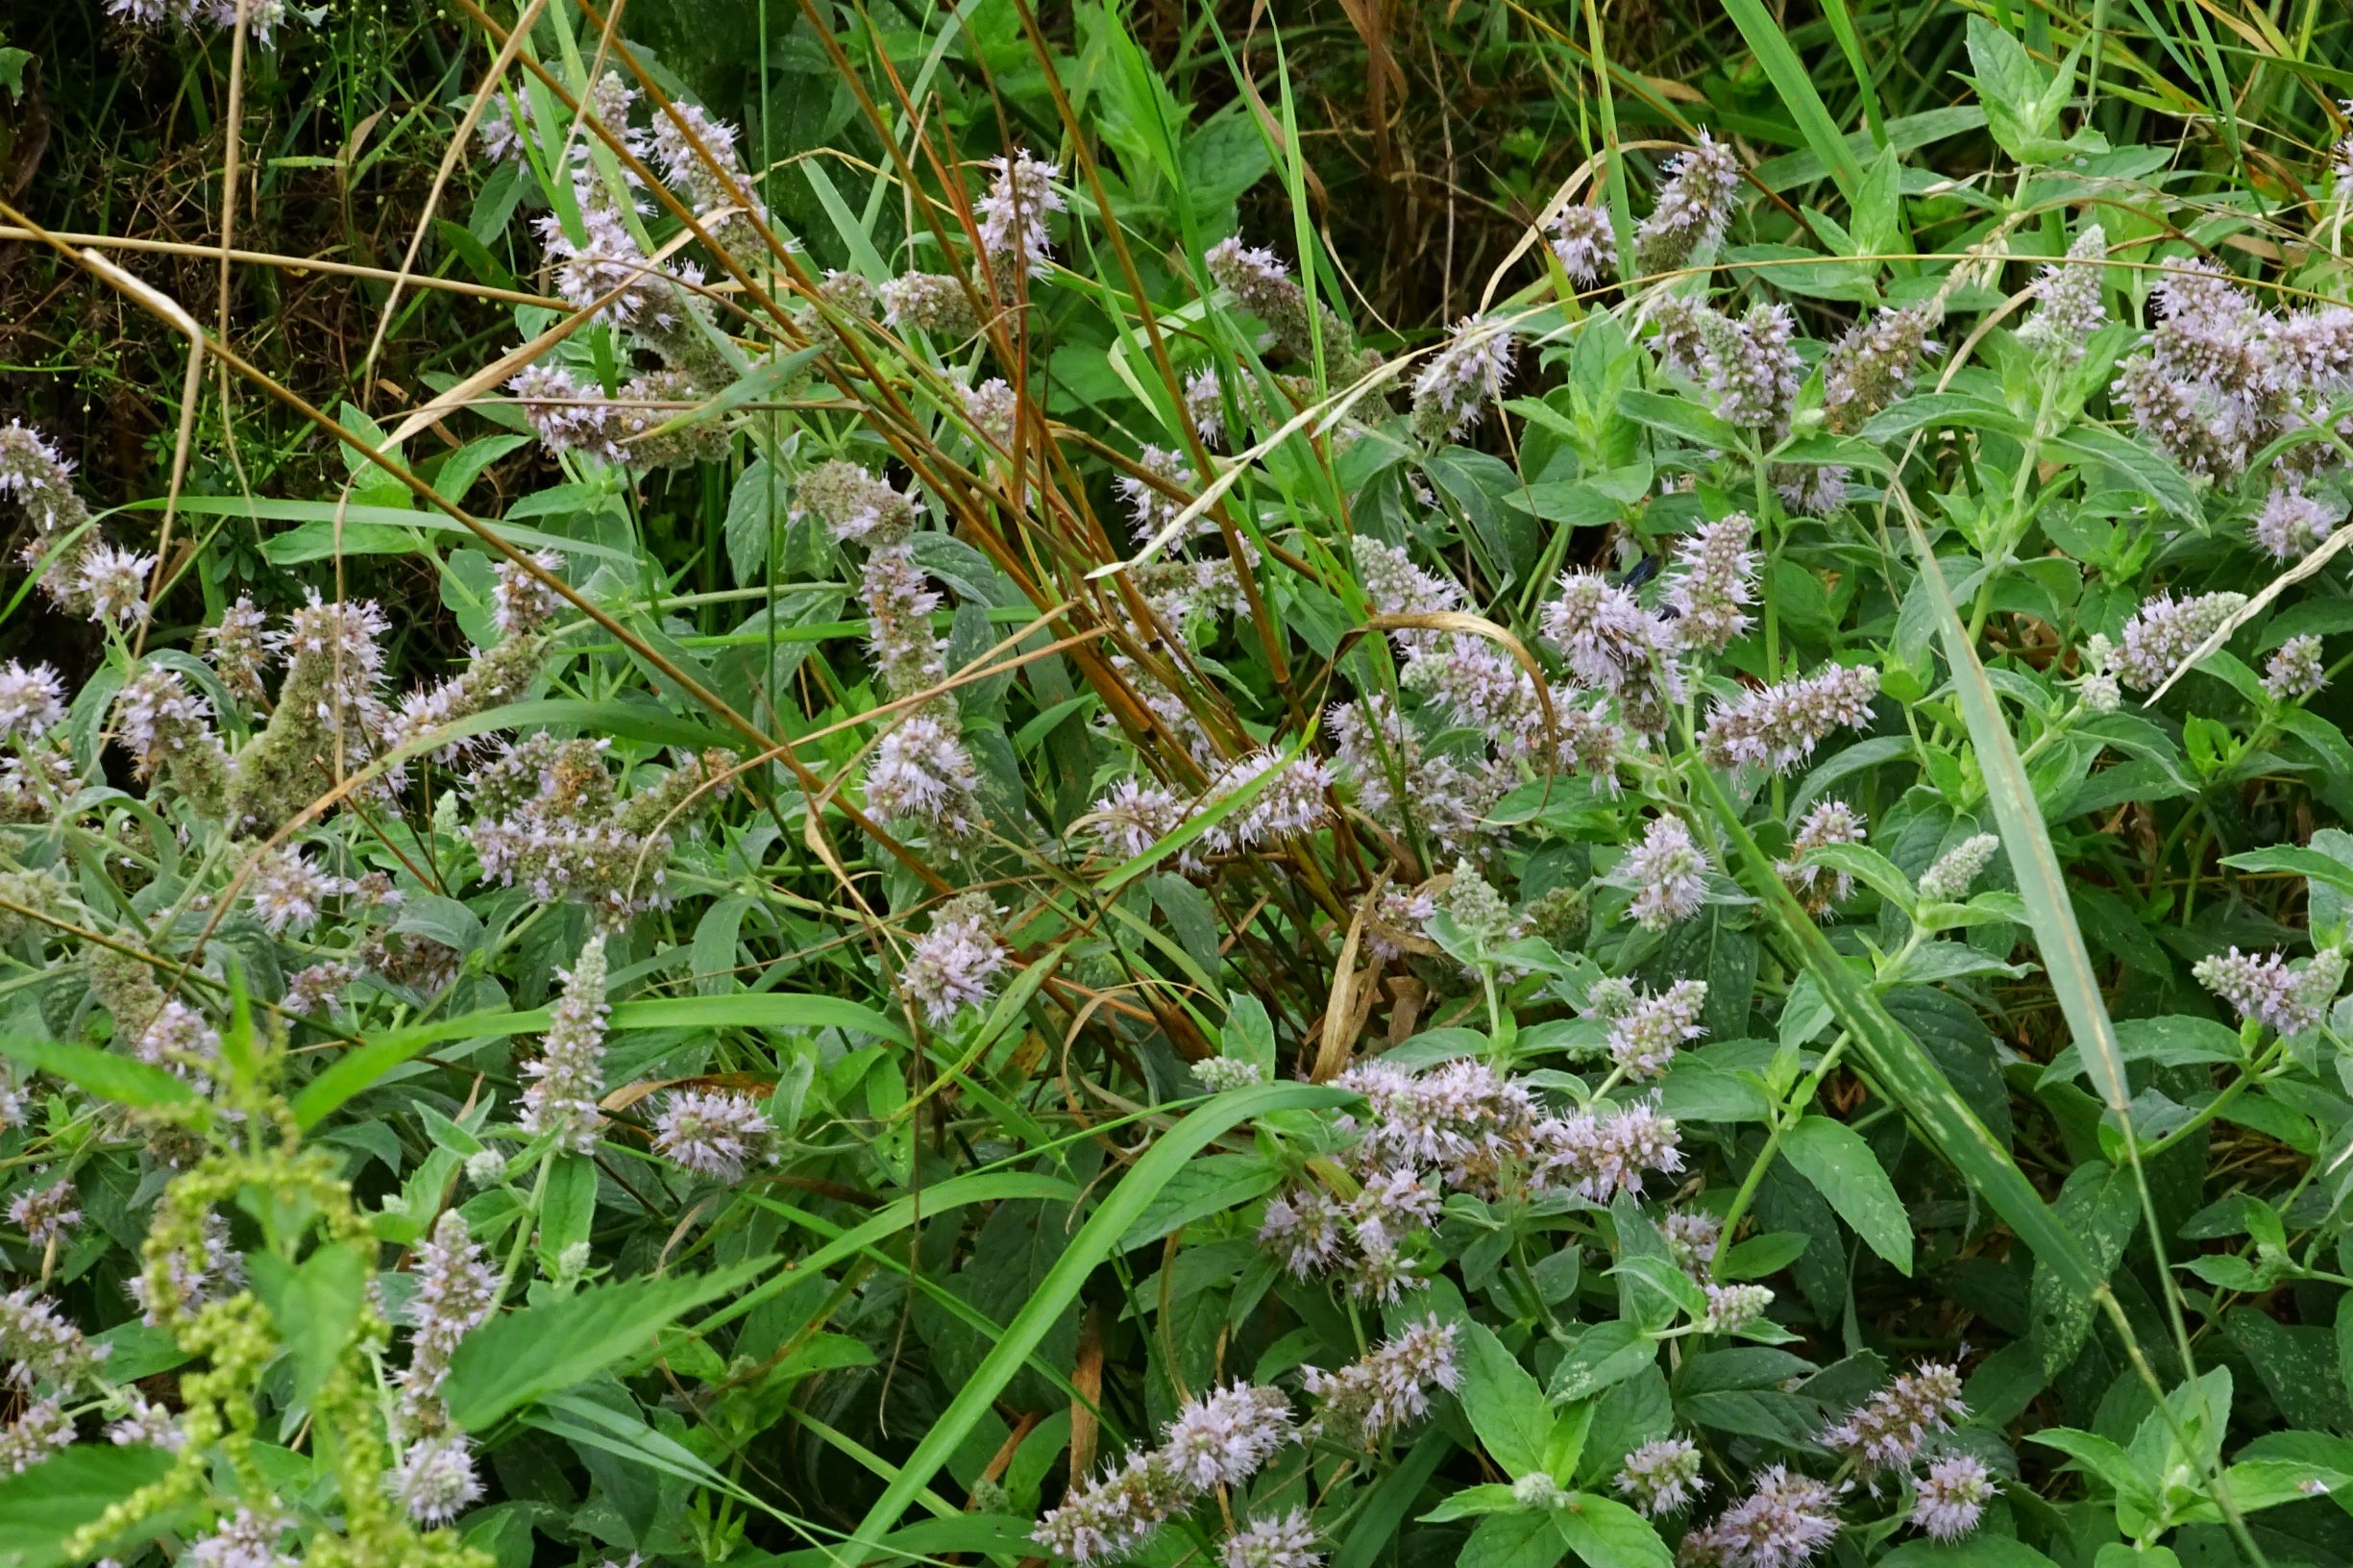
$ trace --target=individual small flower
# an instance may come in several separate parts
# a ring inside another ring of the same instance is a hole
[[[1702,130],[1695,147],[1676,159],[1651,214],[1640,224],[1635,236],[1635,272],[1645,276],[1680,270],[1700,252],[1720,243],[1728,223],[1742,176],[1729,151]]]
[[[1215,777],[1201,798],[1204,813],[1234,797],[1248,795],[1246,802],[1213,824],[1201,835],[1201,845],[1212,853],[1236,853],[1315,829],[1331,819],[1328,792],[1333,778],[1331,768],[1310,751],[1286,761],[1283,753],[1268,746],[1243,755]]]
[[[1710,865],[1679,817],[1662,816],[1650,821],[1641,843],[1626,854],[1619,867],[1619,879],[1636,890],[1630,911],[1645,929],[1658,931],[1698,912],[1705,900],[1705,879]]]
[[[1457,1327],[1434,1316],[1407,1326],[1359,1360],[1331,1373],[1310,1365],[1302,1369],[1304,1386],[1322,1403],[1307,1429],[1314,1433],[1375,1448],[1391,1430],[1428,1414],[1430,1387],[1452,1391],[1460,1385],[1462,1375],[1456,1359]]]
[[[2095,713],[2114,713],[2121,704],[2121,695],[2119,676],[2113,668],[2115,649],[2113,643],[2104,634],[2094,633],[2085,642],[2081,661],[2083,673],[2077,683],[2079,696],[2086,708]]]
[[[243,1506],[216,1522],[210,1533],[192,1540],[178,1559],[186,1568],[294,1568],[296,1559],[279,1549],[280,1540],[291,1527],[291,1521],[273,1513],[261,1513]]]
[[[1735,703],[1717,706],[1701,740],[1702,755],[1713,766],[1724,768],[1750,765],[1784,774],[1810,757],[1820,741],[1837,726],[1862,728],[1871,722],[1871,704],[1878,690],[1878,673],[1874,667],[1830,665],[1816,674],[1747,693]]]
[[[1294,1188],[1268,1201],[1258,1238],[1278,1248],[1287,1270],[1303,1280],[1324,1272],[1334,1266],[1339,1256],[1341,1209],[1322,1188],[1311,1186]]]
[[[1183,404],[1186,417],[1204,448],[1216,449],[1224,444],[1224,410],[1219,380],[1214,367],[1204,367],[1186,379],[1183,388]]]
[[[223,610],[219,622],[199,633],[199,648],[230,694],[245,703],[257,702],[265,695],[261,676],[270,657],[265,616],[254,604],[250,597],[243,596]]]
[[[126,1413],[108,1425],[107,1437],[117,1446],[150,1445],[175,1452],[184,1446],[186,1435],[179,1426],[173,1412],[162,1406],[152,1402],[135,1388],[128,1392],[129,1408]]]
[[[1899,310],[1880,310],[1868,320],[1854,324],[1830,349],[1825,358],[1824,412],[1830,430],[1851,433],[1907,390],[1923,357],[1937,352],[1937,345],[1927,338],[1936,315],[1931,306],[1918,306]]]
[[[1403,1165],[1365,1175],[1359,1193],[1347,1207],[1359,1244],[1367,1248],[1391,1244],[1413,1232],[1434,1226],[1440,1213],[1439,1197],[1414,1169]]]
[[[467,1437],[452,1433],[417,1438],[404,1449],[389,1476],[389,1491],[413,1519],[429,1526],[446,1525],[483,1494]]]
[[[1854,877],[1845,871],[1825,872],[1823,868],[1808,861],[1811,851],[1833,845],[1863,843],[1866,835],[1864,816],[1843,800],[1826,799],[1811,807],[1793,840],[1789,858],[1777,864],[1777,872],[1810,914],[1818,916],[1851,896]]]
[[[62,1238],[84,1219],[70,1178],[61,1178],[50,1186],[27,1189],[12,1200],[7,1213],[11,1224],[25,1234],[29,1243],[38,1247]]]
[[[779,1158],[774,1128],[751,1095],[731,1091],[678,1090],[671,1094],[656,1120],[654,1143],[658,1151],[680,1165],[723,1183],[737,1183],[753,1163],[773,1163]]]
[[[841,540],[864,542],[878,547],[895,543],[914,527],[916,513],[913,499],[856,463],[835,458],[817,466],[801,477],[795,489],[793,514],[813,516]]]
[[[1115,483],[1127,506],[1132,531],[1140,542],[1152,540],[1173,524],[1188,501],[1170,496],[1157,486],[1133,475],[1120,475]],[[1138,466],[1188,496],[1198,488],[1198,478],[1181,453],[1147,444],[1139,454]],[[1215,526],[1205,514],[1194,522],[1192,531],[1198,532]]]
[[[1019,405],[1018,399],[1011,383],[1002,378],[989,378],[975,385],[957,389],[968,417],[981,437],[996,447],[1009,452],[1014,448]]]
[[[1997,1489],[1983,1462],[1968,1454],[1951,1454],[1934,1460],[1918,1482],[1911,1522],[1938,1541],[1950,1541],[1974,1531],[1988,1503]]]
[[[2000,840],[1993,834],[1975,834],[1941,856],[1921,877],[1917,888],[1923,903],[1957,902],[1968,897],[1971,888],[2000,847]]]
[[[1213,1092],[1224,1092],[1253,1086],[1262,1081],[1262,1073],[1258,1064],[1219,1056],[1192,1064],[1190,1069],[1194,1078]]]
[[[2279,700],[2295,700],[2310,697],[2327,685],[2320,636],[2308,634],[2291,638],[2273,652],[2267,665],[2264,685],[2269,695]]]
[[[915,711],[888,731],[877,745],[865,780],[867,804],[879,817],[923,822],[951,839],[965,838],[977,829],[984,816],[978,799],[979,774],[962,736],[952,727],[957,711],[952,701],[944,699]]]
[[[1678,1050],[1686,1042],[1705,1037],[1706,1030],[1697,1021],[1708,989],[1704,981],[1686,979],[1678,981],[1662,992],[1637,996],[1630,994],[1624,1006],[1606,1016],[1609,1029],[1606,1047],[1612,1064],[1629,1077],[1639,1081],[1664,1076]]]
[[[494,569],[494,621],[502,635],[513,637],[540,629],[563,602],[553,588],[520,563],[502,559]],[[559,580],[564,559],[553,549],[531,552],[526,559],[542,574]]]
[[[2324,949],[2302,970],[2292,969],[2284,953],[2243,954],[2235,944],[2225,954],[2210,954],[2194,965],[2193,975],[2199,983],[2230,1004],[2242,1018],[2273,1028],[2283,1035],[2298,1035],[2316,1027],[2345,975],[2346,956],[2341,948]]]
[[[1188,806],[1172,790],[1129,776],[1092,803],[1089,831],[1103,844],[1107,851],[1124,860],[1135,858],[1183,823],[1189,814]]]
[[[146,587],[156,563],[153,556],[101,542],[88,549],[80,559],[74,586],[87,607],[89,618],[102,624],[126,624],[135,619],[145,606]]]
[[[1665,1215],[1660,1227],[1672,1257],[1687,1273],[1702,1274],[1713,1263],[1721,1241],[1723,1223],[1719,1216],[1705,1210],[1675,1210]]]
[[[2341,515],[2293,486],[2279,486],[2270,491],[2253,530],[2258,544],[2276,561],[2300,560],[2330,535]]]
[[[1428,1282],[1413,1267],[1412,1262],[1397,1248],[1386,1242],[1363,1245],[1345,1271],[1344,1281],[1349,1293],[1358,1300],[1385,1305],[1396,1302],[1404,1293],[1424,1287]]]
[[[1616,693],[1622,690],[1637,671],[1646,671],[1666,650],[1667,633],[1655,617],[1643,610],[1626,590],[1590,571],[1571,571],[1560,576],[1558,596],[1546,604],[1539,622],[1544,636],[1562,650],[1572,676],[1584,687]]]
[[[2066,263],[2046,265],[2033,288],[2038,306],[2019,336],[2050,349],[2061,359],[2071,364],[2082,357],[2087,340],[2108,320],[2101,295],[2101,268],[2095,263],[2106,258],[2106,238],[2101,225],[2089,225],[2068,249]]]
[[[1654,1518],[1679,1511],[1706,1490],[1706,1482],[1701,1475],[1701,1456],[1695,1444],[1683,1437],[1671,1437],[1646,1442],[1627,1454],[1614,1480],[1615,1487],[1645,1514]]]
[[[349,962],[330,959],[306,967],[289,977],[283,1004],[290,1011],[298,1014],[320,1015],[331,1010],[341,992],[357,979],[357,971]]]
[[[1673,1173],[1683,1168],[1678,1123],[1657,1114],[1655,1102],[1647,1100],[1611,1110],[1606,1102],[1566,1116],[1546,1117],[1532,1129],[1536,1184],[1591,1203],[1607,1204],[1620,1194],[1639,1196],[1645,1170]]]
[[[1123,1465],[1095,1482],[1072,1485],[1060,1505],[1043,1515],[1032,1537],[1053,1555],[1080,1563],[1125,1556],[1143,1544],[1163,1523],[1185,1506],[1192,1496],[1159,1452],[1132,1454]]]
[[[1757,1473],[1752,1492],[1709,1524],[1687,1533],[1678,1562],[1711,1565],[1715,1568],[1801,1568],[1814,1560],[1838,1532],[1837,1494],[1829,1485],[1777,1464]]]
[[[1546,1510],[1561,1507],[1569,1504],[1572,1494],[1552,1476],[1541,1471],[1532,1471],[1515,1479],[1509,1486],[1514,1503],[1523,1508]]]
[[[29,668],[12,659],[0,672],[0,738],[21,741],[36,740],[64,720],[63,686],[56,671],[45,663]]]
[[[1738,320],[1721,319],[1709,335],[1704,366],[1705,378],[1718,416],[1733,426],[1775,432],[1786,428],[1789,412],[1803,379],[1802,362],[1795,348],[1796,321],[1786,306],[1758,304]]]
[[[0,1428],[0,1473],[18,1474],[30,1468],[72,1444],[75,1436],[74,1420],[56,1397],[31,1402],[13,1421]]]
[[[1769,472],[1776,490],[1793,516],[1828,518],[1847,505],[1851,469],[1843,464],[1774,464]]]
[[[1458,437],[1476,423],[1488,404],[1498,400],[1510,374],[1515,346],[1511,329],[1501,323],[1466,316],[1453,328],[1447,345],[1426,362],[1413,384],[1411,412],[1415,432],[1431,442],[1445,436]]]
[[[1227,1539],[1220,1550],[1223,1568],[1320,1568],[1325,1558],[1316,1549],[1317,1537],[1306,1510],[1294,1508],[1284,1514],[1254,1521]]]
[[[1203,261],[1213,282],[1225,289],[1242,309],[1262,319],[1283,346],[1302,361],[1311,361],[1320,350],[1336,380],[1353,380],[1379,362],[1376,355],[1350,355],[1348,329],[1328,306],[1317,301],[1311,311],[1304,288],[1291,276],[1288,267],[1269,249],[1245,246],[1238,236],[1231,236],[1209,249]]]
[[[1774,1292],[1766,1286],[1751,1284],[1725,1286],[1710,1284],[1703,1286],[1708,1301],[1703,1323],[1705,1331],[1712,1334],[1734,1334],[1755,1321],[1774,1298]]]
[[[1668,585],[1667,603],[1676,612],[1675,636],[1684,649],[1718,653],[1748,630],[1752,621],[1746,607],[1753,602],[1757,554],[1753,548],[1754,523],[1747,513],[1734,513],[1703,526],[1679,541],[1676,557],[1677,573]]]
[[[944,274],[910,272],[877,284],[877,296],[883,307],[885,325],[919,330],[960,341],[977,333],[981,327],[966,287],[958,278]]]
[[[1616,234],[1606,208],[1578,205],[1565,208],[1556,218],[1550,230],[1550,246],[1571,282],[1582,286],[1595,284],[1618,265]]]
[[[221,1037],[199,1011],[176,997],[165,1001],[140,1035],[134,1048],[137,1059],[149,1065],[162,1066],[202,1085],[220,1052]]]
[[[988,160],[993,176],[990,188],[973,204],[980,220],[978,237],[982,250],[994,267],[1021,267],[1033,276],[1042,275],[1052,250],[1045,224],[1046,214],[1065,210],[1064,199],[1051,184],[1059,171],[1054,163],[1039,159],[1023,149]]]
[[[604,935],[600,931],[589,936],[570,971],[561,974],[562,991],[552,1009],[540,1056],[522,1069],[527,1080],[519,1123],[530,1136],[553,1135],[559,1146],[577,1154],[593,1150],[602,1117],[598,1103],[603,1092],[604,1043],[608,1010],[604,1000],[607,972]]]
[[[1187,1401],[1164,1430],[1162,1456],[1181,1483],[1200,1492],[1245,1482],[1292,1434],[1287,1398],[1271,1386],[1238,1384]]]
[[[1472,862],[1459,860],[1437,905],[1463,934],[1482,946],[1494,946],[1510,940],[1517,919],[1510,906],[1496,888],[1482,875]]]
[[[950,1021],[965,1006],[986,1003],[991,993],[991,981],[1006,966],[1007,949],[992,928],[997,910],[985,894],[960,894],[941,907],[928,930],[915,941],[901,979],[935,1027]]]
[[[284,846],[260,856],[246,882],[246,897],[256,916],[273,935],[305,932],[315,922],[325,900],[340,889],[339,879],[323,872],[309,863],[300,848]]]
[[[1819,1441],[1856,1462],[1866,1472],[1908,1469],[1929,1434],[1949,1431],[1952,1421],[1966,1413],[1958,1369],[1951,1363],[1928,1362],[1895,1378],[1889,1385],[1824,1430]]]
[[[63,1313],[56,1301],[24,1286],[0,1295],[0,1363],[6,1363],[0,1383],[24,1387],[37,1380],[62,1385],[94,1374],[105,1359],[109,1346],[91,1342]]]

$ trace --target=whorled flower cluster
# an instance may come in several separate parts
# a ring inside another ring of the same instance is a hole
[[[683,1167],[722,1183],[738,1183],[754,1164],[774,1163],[781,1155],[777,1131],[751,1094],[730,1090],[681,1090],[669,1094],[656,1117],[654,1142],[657,1151]]]
[[[1748,693],[1734,702],[1717,707],[1700,740],[1702,755],[1715,767],[1754,766],[1784,774],[1810,757],[1820,741],[1837,727],[1863,728],[1871,723],[1871,705],[1878,691],[1878,673],[1875,667],[1831,665],[1813,676],[1796,678]]]
[[[1137,1551],[1169,1519],[1211,1490],[1239,1486],[1299,1433],[1289,1419],[1288,1401],[1279,1390],[1261,1384],[1236,1384],[1186,1401],[1163,1431],[1160,1447],[1131,1454],[1124,1463],[1097,1480],[1075,1485],[1039,1522],[1033,1538],[1055,1555],[1079,1563],[1115,1559]]]
[[[2224,953],[2210,954],[2194,965],[2193,975],[2200,984],[2231,1005],[2242,1018],[2292,1037],[2316,1029],[2344,981],[2348,957],[2341,947],[2324,948],[2300,969],[2292,966],[2285,953],[2251,954],[2233,945]]]
[[[551,1137],[558,1147],[579,1154],[594,1150],[602,1119],[598,1104],[603,1092],[604,1040],[609,1011],[604,999],[607,974],[604,935],[596,932],[587,939],[570,970],[561,974],[562,989],[552,1008],[540,1054],[521,1069],[527,1080],[518,1123],[531,1137]]]

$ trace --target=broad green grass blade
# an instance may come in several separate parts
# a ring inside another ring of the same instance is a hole
[[[1811,150],[1821,157],[1843,195],[1851,202],[1858,198],[1865,173],[1821,100],[1811,77],[1782,30],[1758,0],[1724,0],[1724,9],[1733,20],[1792,115]]]
[[[1837,1019],[1888,1095],[1910,1116],[1948,1162],[2037,1255],[2068,1282],[2075,1308],[2088,1316],[2102,1283],[2079,1239],[2059,1221],[2011,1158],[1992,1137],[1925,1051],[1886,1011],[1782,885],[1772,861],[1748,831],[1722,782],[1709,771],[1700,768],[1694,774],[1739,863],[1747,870],[1746,886],[1762,895],[1766,916],[1822,987]]]
[[[2163,1231],[2134,1138],[2120,1047],[2092,966],[2041,810],[1988,677],[1955,608],[1925,534],[1907,503],[1906,526],[1935,609],[1952,677],[2007,855],[2057,999],[2094,1084],[2120,1123],[2159,1285],[2184,1369],[2194,1381],[2197,1361],[2167,1255]],[[2263,1562],[2228,1492],[2211,1472],[2200,1479],[2251,1561]],[[2164,1395],[2134,1346],[2135,1360],[2154,1394]],[[2093,1282],[2098,1296],[2111,1300],[2104,1278]],[[2078,1310],[2090,1313],[2096,1297],[2088,1290]],[[2077,1256],[2090,1271],[2089,1253],[2077,1246]],[[2120,1312],[2112,1317],[2131,1343]]]
[[[1924,532],[1910,521],[1912,544],[1924,565],[1919,577],[1934,603],[1954,684],[2002,840],[2062,1013],[2105,1104],[2121,1113],[2130,1100],[2114,1026],[2097,984],[2042,815],[1986,673],[1975,655]]]
[[[1154,1144],[1086,1221],[972,1376],[919,1442],[858,1528],[853,1541],[868,1544],[881,1539],[968,1436],[1098,1265],[1104,1262],[1151,1199],[1196,1154],[1223,1133],[1252,1117],[1278,1111],[1326,1108],[1347,1103],[1353,1095],[1320,1086],[1287,1083],[1262,1085],[1217,1097],[1188,1115]]]

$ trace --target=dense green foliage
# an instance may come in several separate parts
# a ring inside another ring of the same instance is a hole
[[[1633,1568],[2181,1568],[2353,1561],[2353,773],[2344,527],[2353,499],[2353,21],[2323,5],[1956,4],[1165,7],[631,5],[304,12],[269,0],[121,0],[0,22],[1,523],[12,531],[0,689],[0,1565],[1081,1562]]]

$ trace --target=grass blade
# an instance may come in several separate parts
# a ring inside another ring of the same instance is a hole
[[[967,1437],[1097,1266],[1104,1262],[1151,1199],[1198,1152],[1222,1134],[1249,1118],[1273,1112],[1338,1106],[1354,1098],[1347,1092],[1319,1086],[1286,1083],[1262,1085],[1218,1096],[1188,1115],[1155,1143],[1087,1220],[974,1373],[920,1441],[859,1526],[853,1542],[869,1545],[880,1540]]]

